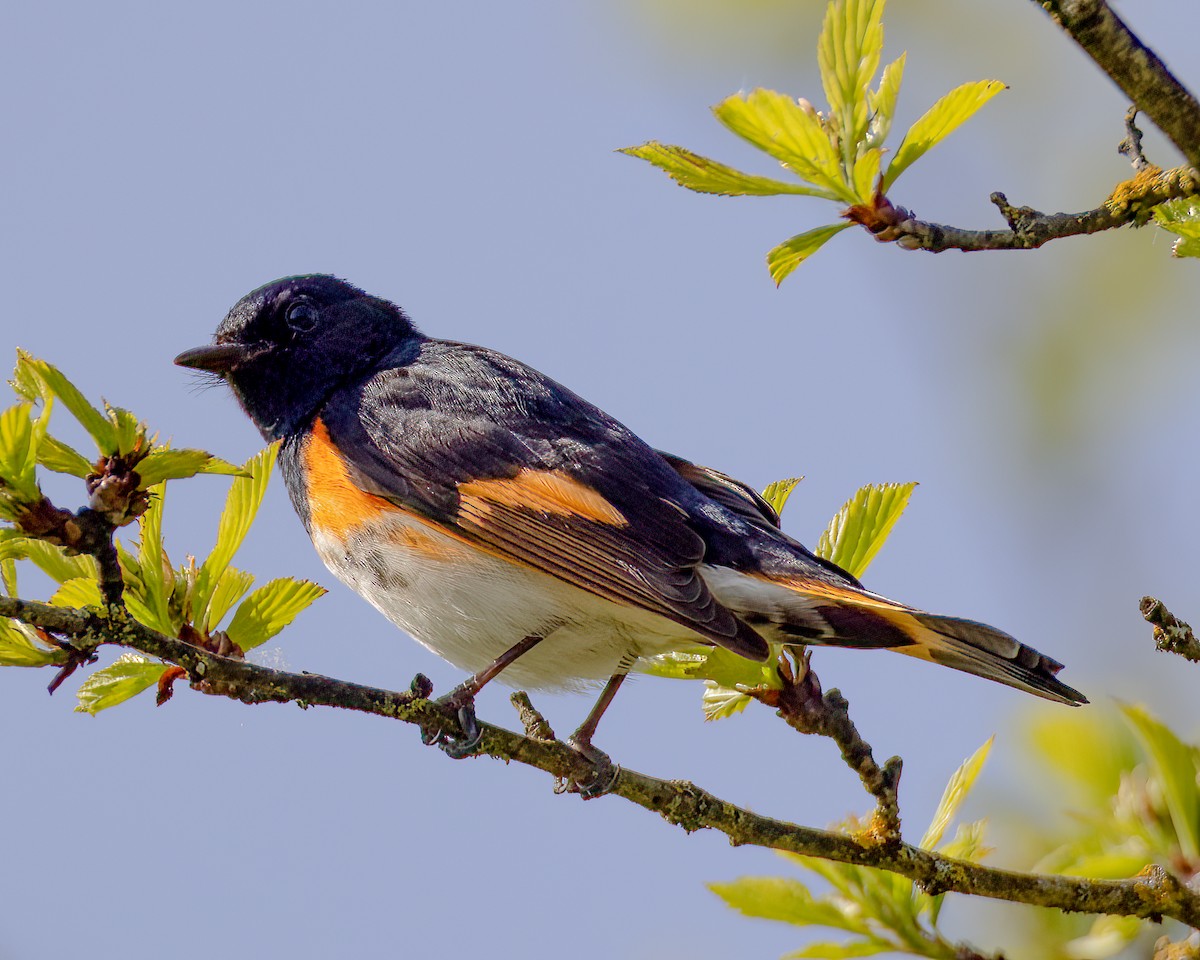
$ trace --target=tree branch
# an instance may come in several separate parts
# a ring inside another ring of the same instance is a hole
[[[1180,151],[1192,167],[1200,169],[1200,104],[1157,56],[1140,41],[1104,0],[1035,0],[1107,74],[1138,108],[1154,122]]]
[[[891,757],[882,767],[875,761],[872,748],[861,736],[849,715],[849,702],[835,689],[823,694],[819,679],[811,667],[809,650],[794,658],[795,666],[787,659],[781,660],[778,670],[783,683],[782,689],[764,688],[749,692],[759,701],[777,708],[778,716],[800,733],[820,735],[833,740],[839,747],[843,760],[859,777],[864,787],[876,800],[876,810],[859,839],[871,845],[897,846],[902,841],[898,793],[902,764],[901,757]]]
[[[687,781],[660,779],[623,768],[611,791],[687,830],[712,829],[726,834],[734,845],[753,845],[886,870],[910,878],[931,894],[951,891],[1079,912],[1127,915],[1155,919],[1170,917],[1200,928],[1200,893],[1191,890],[1162,868],[1152,865],[1130,880],[1116,881],[1018,873],[953,859],[905,843],[883,844],[761,816],[719,798]],[[183,667],[198,689],[249,703],[286,702],[351,709],[422,725],[438,722],[453,730],[456,717],[429,700],[427,683],[415,682],[413,691],[399,693],[308,674],[294,674],[220,656],[156,632],[131,619],[121,608],[93,611],[57,607],[16,598],[0,597],[0,614],[76,640],[123,645]],[[545,740],[546,729],[531,706],[524,717],[528,729],[537,732],[537,740],[481,722],[481,752],[508,761],[518,761],[563,779],[588,777],[592,765],[563,742]]]
[[[1191,626],[1171,613],[1160,600],[1147,596],[1141,599],[1140,610],[1145,620],[1153,625],[1153,634],[1156,647],[1159,651],[1177,654],[1192,662],[1200,662],[1200,641],[1196,637]]]
[[[907,249],[918,249],[936,253],[954,249],[964,251],[1035,249],[1052,240],[1104,231],[1131,224],[1140,225],[1148,219],[1154,206],[1169,200],[1194,195],[1200,191],[1200,175],[1185,166],[1166,171],[1146,164],[1134,177],[1119,184],[1101,206],[1085,212],[1047,214],[1029,207],[1013,207],[1002,192],[993,193],[990,198],[1009,224],[1008,229],[972,230],[917,219],[907,210],[879,195],[871,205],[857,205],[846,210],[842,216],[865,227],[881,242],[894,242]]]
[[[1054,239],[1100,232],[1129,224],[1142,225],[1158,203],[1197,194],[1200,182],[1200,103],[1103,0],[1036,0],[1131,99],[1134,106],[1126,116],[1127,136],[1119,149],[1132,160],[1137,175],[1117,187],[1100,207],[1077,213],[1044,213],[1029,207],[1013,207],[1002,193],[993,193],[990,198],[1008,222],[1008,230],[970,230],[919,219],[880,196],[872,204],[853,205],[842,216],[867,228],[880,242],[894,242],[905,248],[937,252],[953,249],[965,251],[1035,249]],[[1141,134],[1133,124],[1134,115],[1140,111],[1158,125],[1191,165],[1164,171],[1147,163],[1140,150]]]

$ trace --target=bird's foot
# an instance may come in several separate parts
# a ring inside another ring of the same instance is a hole
[[[432,726],[422,726],[421,731],[421,742],[426,745],[436,745],[448,756],[454,759],[461,759],[474,754],[482,738],[482,732],[478,723],[474,707],[474,691],[460,687],[453,690],[448,694],[433,701],[438,706],[454,710],[461,730],[460,734],[448,733],[440,723]],[[414,692],[417,686],[414,680]]]
[[[577,793],[585,800],[595,799],[610,793],[615,786],[621,771],[620,766],[614,763],[607,754],[593,745],[590,741],[573,734],[567,741],[568,745],[589,763],[591,770],[585,780],[580,780],[573,777],[566,781],[565,792]]]

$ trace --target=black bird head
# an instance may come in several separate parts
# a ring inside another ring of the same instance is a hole
[[[241,405],[268,441],[284,436],[306,425],[334,390],[371,370],[379,359],[421,336],[400,308],[330,275],[309,275],[284,278],[258,288],[240,300],[219,325],[211,345],[185,351],[174,359],[176,364],[217,374],[228,382]]]

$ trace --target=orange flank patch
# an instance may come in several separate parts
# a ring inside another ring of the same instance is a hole
[[[595,490],[581,483],[560,470],[543,471],[524,468],[511,478],[467,481],[458,486],[462,512],[487,515],[494,504],[560,516],[579,517],[611,526],[623,527],[628,525],[628,521],[622,513]]]
[[[307,492],[312,527],[342,538],[346,537],[352,530],[396,510],[387,500],[363,491],[351,481],[344,461],[334,446],[324,423],[318,418],[304,451],[304,460],[307,471]]]

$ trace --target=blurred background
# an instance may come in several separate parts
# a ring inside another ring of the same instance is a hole
[[[1155,653],[1137,601],[1152,592],[1183,618],[1200,619],[1195,571],[1197,454],[1193,262],[1170,260],[1170,237],[1153,227],[1058,242],[1036,253],[910,254],[850,231],[838,237],[776,290],[763,263],[771,245],[831,218],[832,206],[804,198],[726,199],[694,195],[616,148],[658,138],[767,176],[780,171],[717,124],[707,108],[734,91],[763,85],[822,102],[814,50],[824,2],[681,0],[494,4],[235,2],[26,4],[11,8],[1,40],[4,340],[55,362],[89,394],[135,410],[175,442],[241,461],[260,441],[224,390],[202,391],[170,358],[207,340],[226,310],[249,289],[283,274],[330,271],[404,306],[428,334],[494,346],[547,372],[629,424],[651,443],[761,486],[802,473],[784,527],[809,544],[861,483],[920,480],[912,505],[867,577],[868,587],[917,606],[989,621],[1069,664],[1063,678],[1097,702],[1146,701],[1185,736],[1196,736],[1195,667]],[[621,801],[553,796],[546,776],[484,759],[455,763],[419,744],[416,730],[370,717],[241,704],[182,691],[160,710],[145,696],[93,719],[72,713],[72,690],[46,698],[47,672],[0,671],[3,767],[0,784],[0,957],[318,956],[440,952],[494,957],[769,958],[802,945],[797,931],[734,915],[702,883],[792,869],[771,854],[680,831]],[[1127,102],[1033,3],[892,2],[884,59],[909,52],[896,134],[958,82],[998,77],[1011,87],[903,178],[892,197],[924,218],[976,228],[1001,224],[988,193],[1050,211],[1096,207],[1130,168],[1116,152]],[[919,838],[951,771],[994,732],[998,743],[967,815],[1027,821],[1060,816],[1068,798],[1047,789],[1020,733],[1038,704],[1013,690],[886,653],[818,651],[814,663],[826,687],[840,687],[877,756],[903,755],[906,835]],[[795,736],[761,706],[723,723],[702,723],[699,685],[646,678],[625,688],[597,738],[619,763],[661,776],[689,778],[731,800],[795,822],[821,826],[871,806],[830,742]],[[421,670],[444,692],[461,677],[397,631],[322,569],[277,483],[237,564],[264,579],[286,573],[317,579],[333,589],[261,656],[274,665],[402,689]],[[1120,12],[1194,90],[1200,6],[1145,0]],[[226,480],[209,476],[171,487],[166,544],[175,559],[209,550]],[[984,947],[1019,946],[1022,908],[950,901],[946,925]],[[558,731],[573,729],[591,698],[534,696]],[[484,719],[515,726],[506,690],[489,689],[479,705]],[[1148,129],[1149,159],[1171,167],[1179,158]],[[1002,844],[991,862],[1020,866],[1020,851]]]

